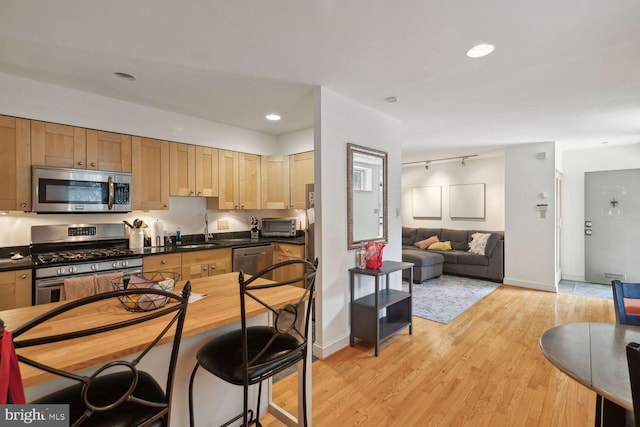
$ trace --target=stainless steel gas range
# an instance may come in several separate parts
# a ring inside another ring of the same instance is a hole
[[[60,301],[60,291],[66,278],[121,272],[126,276],[142,272],[142,256],[131,251],[128,247],[128,240],[125,236],[124,224],[118,224],[80,224],[37,226],[31,226],[31,255],[35,265],[34,296],[35,294],[35,305]]]

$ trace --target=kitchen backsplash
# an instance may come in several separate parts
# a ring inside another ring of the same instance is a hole
[[[14,212],[0,215],[0,247],[30,245],[30,228],[34,225],[100,223],[114,223],[126,220],[131,223],[136,218],[141,219],[147,223],[158,220],[162,222],[165,234],[174,235],[177,228],[184,234],[202,234],[204,229],[204,213],[208,214],[209,228],[209,233],[243,231],[248,231],[251,226],[251,218],[276,217],[298,217],[298,228],[301,228],[300,223],[305,221],[304,210],[241,210],[231,211],[207,210],[205,198],[170,197],[170,210],[146,211],[135,211],[125,214],[41,214]],[[228,224],[228,228],[218,228],[219,220]]]

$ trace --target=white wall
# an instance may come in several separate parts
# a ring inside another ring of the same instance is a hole
[[[47,121],[58,123],[180,142],[260,154],[279,154],[277,142],[274,136],[180,114],[134,104],[5,74],[0,73],[0,114]]]
[[[349,344],[349,268],[355,267],[355,253],[347,249],[347,231],[346,146],[348,142],[388,152],[388,218],[389,242],[383,252],[383,259],[401,261],[401,219],[399,215],[401,179],[401,123],[397,120],[324,88],[316,88],[316,113],[314,130],[315,148],[315,192],[319,205],[316,209],[316,249],[320,262],[320,272],[317,279],[319,297],[316,306],[316,340],[313,353],[322,358]],[[395,281],[400,285],[400,278],[398,274]]]
[[[312,126],[304,129],[280,135],[277,138],[278,148],[279,152],[273,154],[292,154],[314,150],[314,130]]]
[[[556,291],[555,264],[555,169],[555,142],[511,146],[505,150],[505,182],[507,183],[505,191],[505,274],[504,283],[543,290]],[[541,218],[535,206],[541,203],[549,204],[545,219]],[[542,160],[537,158],[538,153],[546,152],[547,158]],[[543,199],[539,196],[543,191],[549,196]]]
[[[505,224],[505,171],[504,156],[486,158],[466,159],[466,166],[462,166],[460,161],[456,161],[430,164],[429,169],[425,170],[424,165],[406,166],[402,168],[402,226],[411,227],[463,229],[496,230],[504,230]],[[486,207],[486,215],[484,220],[463,220],[450,218],[449,211],[449,186],[459,184],[474,184],[477,183],[485,183]],[[413,218],[412,193],[412,187],[440,186],[442,193],[442,220]]]
[[[561,236],[561,257],[562,279],[584,281],[585,272],[584,225],[584,172],[630,169],[640,168],[640,144],[633,144],[624,146],[574,151],[565,151],[563,159],[562,194],[562,218],[563,226]]]

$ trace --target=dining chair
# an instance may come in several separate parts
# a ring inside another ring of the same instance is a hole
[[[239,273],[241,328],[232,331],[215,338],[204,344],[196,353],[196,363],[191,375],[189,386],[189,405],[190,425],[194,427],[193,383],[199,366],[217,377],[231,384],[243,387],[243,412],[224,424],[226,426],[242,418],[243,425],[255,424],[259,426],[261,392],[263,381],[301,361],[302,365],[303,394],[298,404],[302,405],[303,423],[307,426],[306,381],[309,324],[315,287],[315,279],[318,261],[312,263],[305,260],[287,260],[264,269],[249,277],[242,272]],[[263,300],[265,295],[287,285],[298,286],[303,290],[297,300],[282,307],[273,307]],[[247,311],[256,309],[256,303],[271,314],[271,326],[247,326]],[[258,384],[258,391],[256,409],[249,409],[249,386]],[[283,277],[284,272],[298,271],[295,277],[279,281],[263,279],[266,277]]]
[[[179,295],[157,288],[138,288],[120,289],[73,300],[52,309],[13,330],[13,342],[20,362],[54,375],[71,380],[72,385],[54,391],[27,403],[34,404],[69,404],[70,426],[146,426],[153,425],[168,426],[169,422],[174,374],[191,285],[188,281]],[[117,340],[134,340],[141,326],[154,331],[151,342],[141,343],[139,353],[131,360],[111,360],[85,373],[70,372],[47,362],[38,360],[37,346],[64,342],[70,346],[82,341],[85,345],[101,346],[113,342],[114,334]],[[173,335],[166,365],[167,375],[164,390],[157,380],[139,367],[145,356],[164,339],[170,335],[172,330]],[[138,310],[128,305],[130,301],[145,299],[166,298],[164,306],[151,310]],[[102,314],[91,317],[91,323],[79,322],[72,324],[68,319],[83,316],[92,316],[91,312]]]
[[[626,347],[627,360],[631,386],[633,408],[633,412],[635,420],[635,426],[640,427],[640,344],[632,342],[629,342]]]
[[[612,283],[614,304],[616,319],[616,323],[620,324],[635,325],[640,325],[640,283],[625,283],[615,279]]]

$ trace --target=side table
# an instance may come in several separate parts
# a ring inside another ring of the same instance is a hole
[[[353,268],[349,269],[350,275],[350,318],[351,322],[350,345],[354,347],[355,337],[375,343],[375,356],[379,356],[379,342],[404,328],[409,326],[409,334],[412,334],[412,305],[413,263],[390,261],[384,261],[380,269],[367,269]],[[373,293],[354,299],[354,283],[355,275],[373,276],[375,280],[375,288]],[[389,273],[400,271],[409,269],[409,288],[408,292],[393,289],[389,289]],[[381,276],[385,276],[385,287],[381,290],[380,281]],[[386,309],[385,317],[380,317],[380,311]]]

